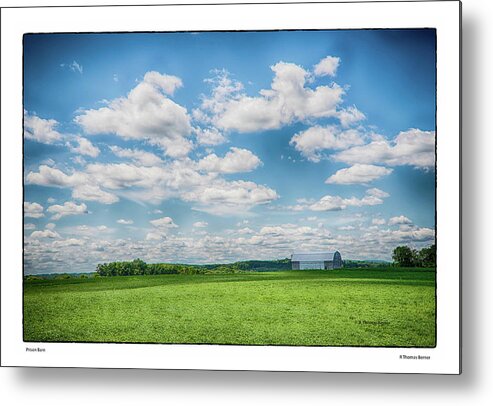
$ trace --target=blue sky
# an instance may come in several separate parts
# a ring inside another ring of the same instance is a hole
[[[345,259],[389,259],[394,246],[407,244],[418,248],[433,243],[435,234],[435,32],[431,30],[342,30],[333,31],[89,34],[26,35],[24,39],[24,103],[25,273],[92,271],[97,263],[140,257],[149,262],[211,263],[260,258],[271,259],[288,257],[294,251],[339,250]]]

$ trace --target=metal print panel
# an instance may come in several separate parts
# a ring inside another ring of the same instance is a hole
[[[22,34],[22,214],[21,337],[26,353],[42,353],[51,347],[109,344],[147,351],[192,352],[199,346],[267,351],[389,350],[402,366],[414,360],[431,366],[434,351],[446,342],[439,328],[440,257],[439,158],[441,126],[437,117],[440,76],[437,67],[439,29],[434,25],[308,27],[296,26],[195,29],[160,29],[27,31]],[[210,366],[196,361],[194,369]]]

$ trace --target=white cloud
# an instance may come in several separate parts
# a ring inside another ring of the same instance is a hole
[[[28,223],[24,224],[24,230],[29,231],[27,230],[32,230],[36,229],[36,228],[35,224],[31,223]]]
[[[274,77],[270,89],[264,89],[259,92],[259,96],[255,97],[248,96],[242,92],[243,87],[240,83],[231,80],[227,72],[221,71],[218,76],[213,82],[217,86],[213,89],[212,98],[204,99],[200,110],[194,111],[194,117],[201,121],[212,123],[215,127],[225,130],[234,130],[240,132],[252,132],[263,130],[276,129],[296,121],[302,121],[307,119],[336,116],[336,107],[338,106],[345,91],[335,83],[329,86],[319,86],[314,89],[305,86],[310,73],[294,63],[279,62],[271,67]]]
[[[402,230],[390,230],[383,234],[383,237],[398,242],[409,242],[432,241],[435,237],[435,230],[429,228],[411,227],[410,229]]]
[[[67,144],[72,152],[78,153],[82,155],[86,155],[94,158],[98,156],[100,152],[99,148],[93,145],[88,139],[79,136],[75,138],[78,145],[77,147],[72,146],[69,142]]]
[[[177,233],[173,233],[153,227],[142,240],[131,238],[118,238],[107,228],[100,232],[97,227],[82,226],[63,229],[64,238],[25,238],[25,270],[39,272],[64,272],[69,264],[73,271],[93,271],[98,263],[109,262],[118,258],[122,260],[131,260],[138,257],[149,263],[158,262],[206,263],[219,262],[231,262],[244,259],[272,259],[288,257],[294,251],[327,251],[339,249],[344,259],[390,259],[392,251],[397,245],[406,244],[418,249],[434,242],[434,230],[426,227],[411,227],[404,230],[387,230],[380,227],[367,228],[361,233],[356,233],[349,230],[333,233],[322,224],[311,227],[300,224],[288,224],[268,223],[258,228],[252,225],[244,230],[224,230],[214,234],[197,231],[187,236]]]
[[[122,219],[118,219],[117,222],[119,224],[126,225],[130,225],[134,223],[133,220]]]
[[[295,149],[301,153],[305,157],[311,161],[315,162],[319,162],[321,158],[321,151],[326,150],[339,150],[348,148],[352,146],[364,144],[364,140],[360,132],[354,129],[346,130],[342,130],[336,126],[329,126],[323,127],[319,126],[315,126],[303,131],[295,134],[290,141],[290,145],[294,145]]]
[[[199,128],[195,129],[195,133],[197,138],[197,142],[202,145],[218,145],[223,143],[227,141],[226,137],[216,128],[212,127],[210,128],[204,128],[206,129]]]
[[[344,168],[339,170],[325,181],[326,184],[366,184],[382,177],[390,174],[393,170],[384,167],[364,164],[356,164],[348,168]]]
[[[24,216],[26,217],[35,218],[39,218],[44,217],[44,212],[43,214],[44,209],[43,206],[38,203],[34,202],[24,202]]]
[[[85,110],[74,119],[89,134],[115,134],[127,140],[146,140],[152,144],[160,147],[168,156],[177,157],[185,156],[192,148],[192,144],[187,138],[192,130],[189,117],[186,109],[169,99],[166,95],[172,95],[174,91],[182,85],[181,79],[174,76],[165,75],[152,71],[146,73],[142,82],[132,89],[126,97],[121,97],[110,101],[108,105],[99,109]]]
[[[46,230],[40,231],[39,230],[32,233],[31,233],[30,237],[35,239],[42,238],[59,238],[60,236],[57,232],[47,229]]]
[[[166,234],[158,231],[154,231],[146,234],[146,240],[148,241],[161,240],[164,238],[166,238]]]
[[[46,229],[53,230],[55,227],[56,229],[56,224],[52,223],[47,223],[45,227]]]
[[[26,178],[27,183],[31,184],[35,184],[45,186],[67,187],[71,187],[77,185],[84,184],[88,180],[86,175],[80,172],[75,172],[71,175],[68,175],[56,168],[52,168],[46,165],[40,165],[38,171],[39,172],[29,172]]]
[[[360,146],[355,146],[346,150],[333,155],[334,159],[350,164],[383,164],[391,166],[408,165],[420,168],[429,168],[435,165],[435,131],[424,131],[417,129],[411,129],[407,131],[399,133],[394,140],[389,141],[382,137],[376,137],[371,143]]]
[[[112,204],[120,200],[115,194],[102,190],[99,186],[91,184],[84,184],[75,186],[72,192],[72,197],[75,199],[89,201],[96,201],[103,204]]]
[[[342,126],[346,128],[362,120],[366,119],[366,116],[354,106],[347,107],[349,108],[342,109],[338,111],[338,117]]]
[[[248,227],[244,227],[237,230],[236,229],[236,233],[241,235],[248,234],[253,234],[255,233],[255,231]]]
[[[315,211],[336,211],[345,209],[351,206],[357,207],[378,205],[383,203],[383,198],[388,196],[388,194],[378,189],[369,189],[364,197],[360,199],[355,197],[347,198],[343,198],[339,196],[335,196],[327,195],[323,197],[318,201],[308,206],[309,209]]]
[[[67,238],[69,239],[62,240],[58,240],[54,242],[53,241],[53,246],[57,248],[66,247],[76,247],[84,245],[85,241],[81,239],[71,238]]]
[[[127,149],[121,148],[117,146],[109,146],[110,150],[117,156],[123,158],[131,158],[134,162],[142,164],[144,166],[151,166],[158,165],[162,163],[162,159],[153,153],[142,150],[136,149]]]
[[[261,160],[249,150],[233,147],[227,152],[223,159],[214,154],[209,155],[202,159],[198,163],[198,168],[207,172],[222,173],[227,173],[250,172],[262,164]]]
[[[31,115],[24,109],[24,137],[41,143],[48,144],[52,144],[62,139],[62,135],[55,129],[58,125],[57,121],[53,119],[43,119],[35,115]]]
[[[204,228],[208,226],[208,223],[203,221],[201,221],[193,223],[193,227],[196,228]]]
[[[30,172],[26,178],[26,183],[39,185],[72,188],[72,195],[74,199],[98,201],[102,203],[110,204],[118,201],[118,197],[123,197],[140,202],[148,202],[157,204],[167,199],[178,198],[186,202],[199,203],[196,209],[212,212],[219,215],[234,212],[238,209],[238,213],[247,211],[255,205],[267,203],[278,198],[277,193],[268,187],[251,182],[243,181],[228,181],[219,177],[217,173],[213,172],[199,171],[198,163],[187,158],[164,163],[160,166],[147,167],[124,163],[114,164],[90,164],[85,167],[85,171],[73,171],[67,174],[58,169],[41,165],[38,172]],[[242,163],[234,164],[235,160],[223,162],[219,157],[220,165],[215,170],[226,172],[240,169],[245,170],[251,168],[258,158],[252,157],[249,152],[243,155],[251,159]],[[237,152],[232,151],[233,158],[237,156]],[[119,191],[117,196],[112,192]]]
[[[215,183],[202,185],[187,193],[184,193],[182,198],[186,201],[196,202],[202,205],[193,208],[217,215],[231,215],[242,214],[242,212],[247,211],[253,206],[261,204],[265,204],[277,199],[278,197],[277,193],[266,186],[256,184],[256,183],[242,180],[229,182],[219,178]]]
[[[43,159],[40,163],[45,165],[53,167],[54,165],[55,167],[55,161],[51,158],[45,158],[47,159]]]
[[[390,218],[388,224],[391,225],[397,225],[412,224],[412,222],[410,219],[403,215],[399,215],[401,216],[398,216]]]
[[[170,217],[163,217],[158,219],[152,220],[150,222],[154,227],[162,229],[174,228],[179,227],[172,221],[174,220]]]
[[[82,156],[78,155],[76,156],[71,158],[71,161],[75,163],[77,165],[84,166],[88,163],[87,162]]]
[[[51,204],[56,202],[56,199],[51,197],[47,199],[47,202]]]
[[[370,188],[372,189],[368,189],[366,192],[368,195],[373,196],[379,198],[385,198],[390,196],[388,193],[377,188]]]
[[[156,228],[146,234],[146,240],[151,241],[167,239],[169,230],[173,229],[178,227],[174,222],[172,218],[168,216],[153,220],[149,222]]]
[[[314,74],[317,76],[335,76],[338,67],[340,63],[340,58],[336,57],[328,56],[321,60],[318,64],[314,66]]]
[[[83,74],[83,66],[76,61],[75,60],[71,63],[64,63],[60,64],[60,67],[69,69],[73,72],[78,72],[79,74]]]
[[[58,220],[63,217],[73,215],[88,214],[87,207],[83,202],[79,205],[73,202],[68,201],[61,205],[53,205],[47,208],[47,212],[54,213],[51,219],[54,220]]]
[[[63,230],[64,234],[71,235],[82,236],[89,239],[93,239],[102,235],[109,235],[115,232],[115,228],[110,228],[104,225],[96,226],[80,225],[78,226],[74,226],[64,227]]]
[[[338,230],[345,231],[350,231],[355,229],[355,227],[350,225],[346,225],[348,226],[342,226],[338,227]]]
[[[386,220],[381,218],[376,218],[372,219],[372,224],[375,225],[382,225],[386,224]]]

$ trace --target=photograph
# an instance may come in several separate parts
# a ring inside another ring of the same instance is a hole
[[[436,28],[401,28],[141,31],[101,32],[25,32],[22,37],[22,157],[23,218],[22,269],[14,270],[22,281],[22,341],[28,343],[85,343],[327,347],[369,347],[433,349],[437,347],[437,290],[437,249],[441,223],[437,221],[437,150],[456,141],[454,134],[442,130],[437,148],[437,87],[437,32]]]

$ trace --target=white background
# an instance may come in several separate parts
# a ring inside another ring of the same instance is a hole
[[[486,74],[493,71],[491,64],[491,32],[488,2],[479,0],[463,0],[463,11],[463,211],[464,272],[463,277],[463,327],[464,331],[463,376],[429,376],[407,375],[286,373],[180,371],[163,371],[1,368],[0,373],[0,397],[8,403],[29,404],[117,404],[121,405],[176,402],[180,404],[191,403],[238,404],[265,403],[300,404],[339,403],[352,404],[485,404],[492,397],[490,372],[492,332],[490,311],[493,307],[489,290],[493,286],[491,273],[488,269],[490,248],[488,232],[493,224],[489,210],[492,195],[489,178],[492,160],[489,156],[493,145],[486,124],[489,117],[491,80]],[[1,6],[38,3],[0,1]],[[103,4],[92,0],[83,4]],[[44,1],[43,5],[63,3]],[[64,5],[82,3],[65,1]],[[136,3],[119,1],[119,4]],[[3,231],[2,238],[8,237]]]

